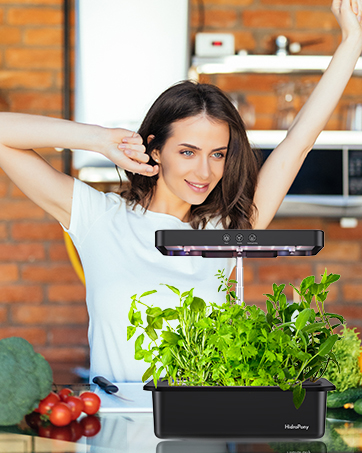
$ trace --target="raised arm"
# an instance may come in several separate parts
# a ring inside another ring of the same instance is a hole
[[[124,129],[108,129],[97,126],[81,124],[69,121],[46,117],[12,113],[0,113],[0,166],[14,183],[33,201],[65,226],[69,227],[70,222],[73,187],[73,178],[54,169],[40,156],[32,148],[54,147],[95,151],[104,155],[122,168],[151,176],[157,173],[156,169],[147,164],[148,156],[143,153],[145,149],[142,143],[142,138],[137,134]],[[117,147],[121,142],[125,143],[123,150]],[[127,156],[128,150],[132,152],[133,160]]]
[[[325,126],[337,104],[353,72],[356,62],[362,51],[362,29],[361,25],[362,5],[362,0],[333,0],[332,11],[341,27],[342,39],[327,69],[310,97],[297,116],[289,129],[286,137],[270,155],[260,170],[254,201],[258,209],[258,214],[252,228],[259,229],[267,228],[273,218],[295,178],[307,155],[312,148],[318,136]]]

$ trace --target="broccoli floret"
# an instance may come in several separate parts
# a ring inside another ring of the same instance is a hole
[[[35,352],[31,344],[22,338],[16,337],[11,337],[0,340],[0,425],[8,426],[19,423],[23,417],[37,407],[41,399],[45,398],[51,392],[52,386],[52,371],[50,366],[46,360],[39,354]]]

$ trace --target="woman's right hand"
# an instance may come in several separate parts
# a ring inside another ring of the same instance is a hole
[[[147,164],[149,158],[141,136],[137,133],[125,129],[117,128],[102,130],[107,133],[107,138],[102,141],[102,148],[101,153],[119,167],[130,172],[140,174],[147,176],[153,176],[157,174],[159,170],[158,164],[154,166]]]

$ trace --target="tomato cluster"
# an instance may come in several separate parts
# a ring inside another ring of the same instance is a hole
[[[101,427],[99,418],[95,416],[100,407],[100,400],[99,396],[92,392],[84,392],[79,396],[74,396],[71,389],[65,388],[58,393],[52,392],[45,398],[41,400],[37,409],[32,413],[26,416],[27,424],[33,429],[37,431],[40,436],[66,440],[76,441],[83,436],[89,437],[97,434]],[[79,420],[77,420],[82,413],[87,415]]]

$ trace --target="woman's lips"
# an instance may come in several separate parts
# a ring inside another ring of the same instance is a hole
[[[209,186],[209,184],[202,184],[198,183],[190,182],[186,180],[185,181],[190,188],[194,191],[199,193],[203,193],[207,191]]]

